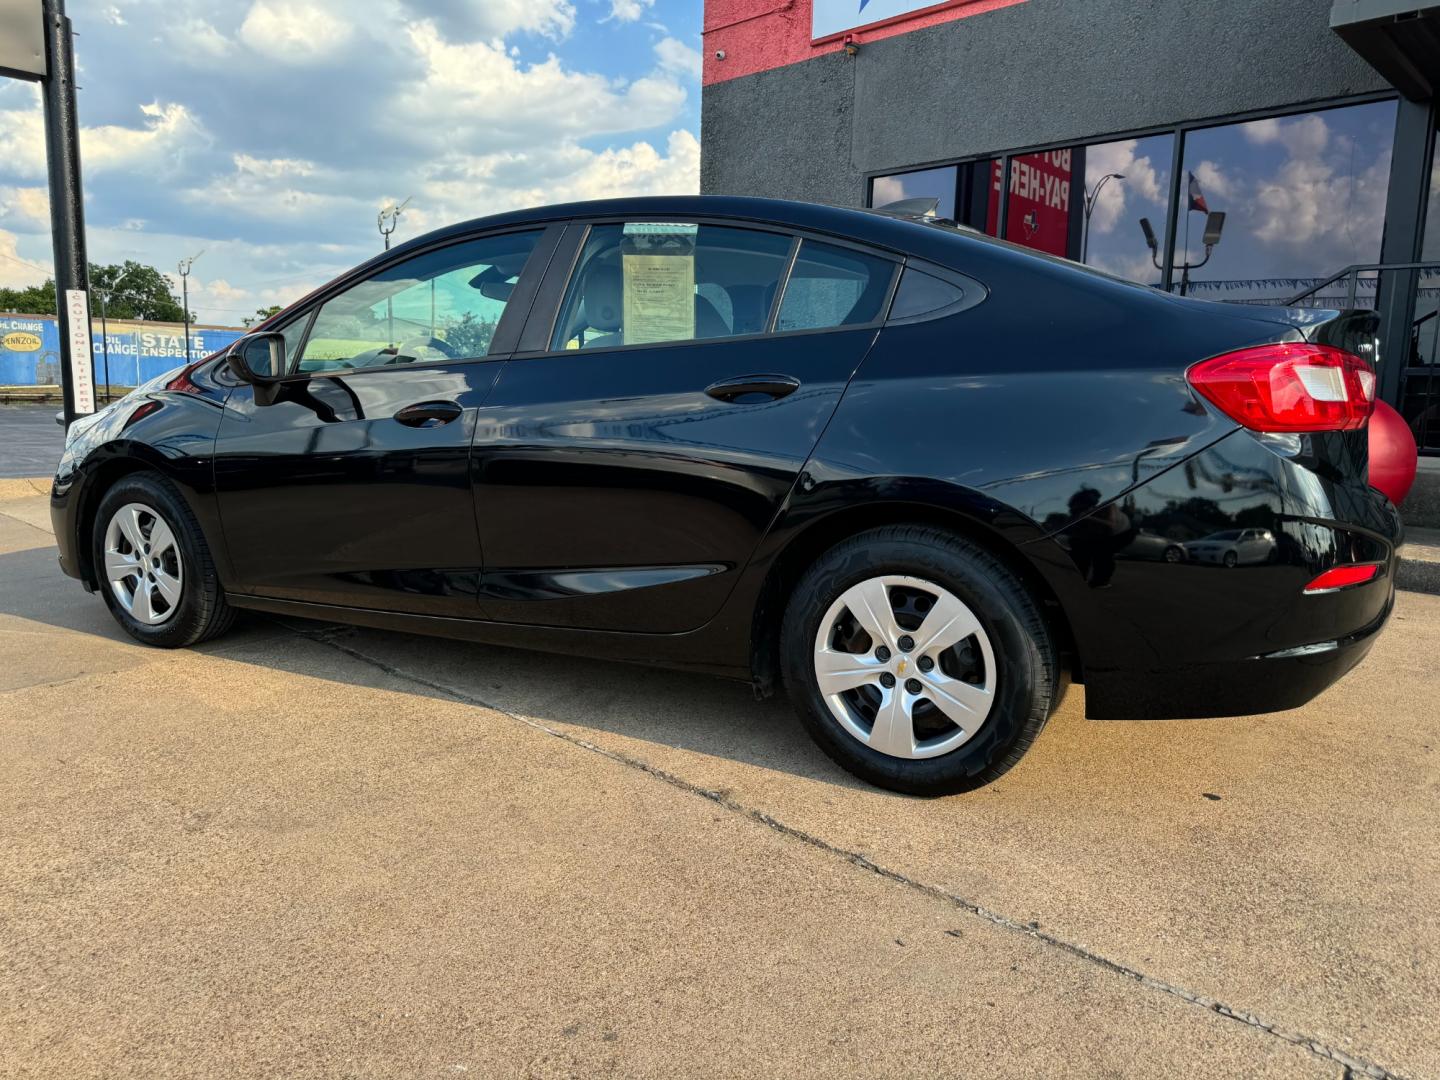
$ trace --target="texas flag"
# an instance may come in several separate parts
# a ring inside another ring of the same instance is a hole
[[[1208,207],[1195,174],[1191,171],[1188,175],[1188,185],[1189,211],[1209,212]]]

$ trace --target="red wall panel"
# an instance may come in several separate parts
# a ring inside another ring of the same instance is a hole
[[[847,36],[860,44],[1022,3],[1026,0],[943,0],[937,6],[813,45],[811,39],[812,17],[811,0],[704,0],[704,65],[703,82],[707,85],[787,65],[843,49]],[[724,52],[725,60],[717,60],[717,52]]]

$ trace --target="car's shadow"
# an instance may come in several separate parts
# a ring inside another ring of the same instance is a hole
[[[748,684],[648,667],[246,613],[230,633],[192,651],[269,669],[492,707],[549,726],[573,726],[583,740],[585,729],[688,752],[719,757],[828,784],[872,790],[835,766],[809,740],[783,697],[757,702]],[[0,614],[130,645],[98,596],[89,595],[59,571],[51,546],[0,554]],[[653,754],[605,739],[606,748],[653,762]]]

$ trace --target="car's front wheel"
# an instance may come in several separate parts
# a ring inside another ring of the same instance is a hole
[[[786,686],[801,719],[820,747],[843,768],[878,786],[910,794],[935,795],[970,789],[994,780],[1018,762],[1049,718],[1058,692],[1058,667],[1054,644],[1039,604],[1008,566],[985,549],[955,535],[929,527],[899,526],[875,529],[842,542],[815,562],[793,591],[782,625],[782,663]]]
[[[228,606],[203,533],[188,505],[168,481],[152,473],[135,473],[124,477],[106,492],[96,512],[93,539],[93,563],[102,595],[114,617],[128,634],[145,644],[170,648],[189,646],[224,632],[233,622],[233,610]]]

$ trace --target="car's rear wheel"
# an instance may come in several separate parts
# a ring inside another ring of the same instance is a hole
[[[1009,567],[982,547],[940,529],[894,525],[859,534],[831,549],[810,568],[792,593],[782,628],[782,663],[787,689],[805,726],[823,750],[842,767],[875,785],[911,794],[934,795],[970,789],[994,780],[1018,762],[1048,719],[1058,692],[1058,666],[1053,641],[1039,604]]]
[[[207,543],[189,507],[168,481],[152,473],[135,473],[122,478],[103,497],[96,513],[93,539],[93,564],[103,598],[117,621],[133,638],[151,646],[174,648],[192,645],[226,631],[234,620],[233,610],[226,603]]]

